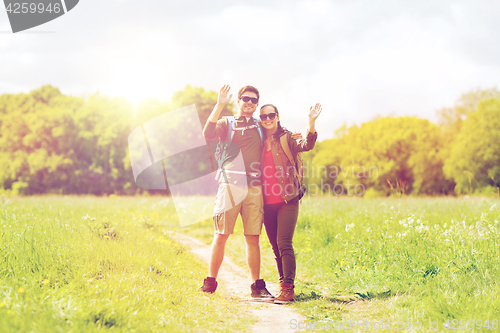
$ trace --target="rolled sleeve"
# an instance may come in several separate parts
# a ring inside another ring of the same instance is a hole
[[[305,139],[295,140],[290,135],[289,139],[291,140],[291,145],[290,145],[295,152],[300,152],[312,150],[314,148],[316,140],[317,140],[317,135],[318,135],[316,131],[313,133],[308,131]]]
[[[224,118],[217,120],[217,123],[214,123],[207,120],[207,122],[203,130],[203,134],[206,140],[213,141],[215,141],[221,138],[225,137],[225,136],[227,132],[227,122]]]

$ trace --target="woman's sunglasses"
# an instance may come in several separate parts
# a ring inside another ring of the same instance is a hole
[[[270,113],[268,114],[260,114],[260,118],[263,122],[264,121],[268,118],[270,119],[268,120],[274,120],[276,116],[276,113]]]
[[[246,103],[248,103],[250,100],[253,104],[257,104],[258,102],[258,98],[254,98],[247,96],[242,96],[241,99]]]

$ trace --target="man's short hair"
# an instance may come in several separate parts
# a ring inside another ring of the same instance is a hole
[[[255,87],[248,85],[241,88],[238,93],[238,99],[241,99],[242,95],[246,92],[248,91],[253,92],[257,95],[257,99],[260,99],[259,91]]]

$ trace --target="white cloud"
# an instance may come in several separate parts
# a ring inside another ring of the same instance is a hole
[[[311,0],[295,1],[251,2],[220,0],[215,2],[179,1],[85,0],[68,14],[41,27],[42,31],[56,31],[56,34],[0,34],[0,93],[28,91],[49,83],[60,88],[63,93],[82,95],[97,91],[114,96],[123,95],[134,101],[149,95],[163,100],[188,84],[218,91],[222,83],[233,85],[233,95],[242,85],[251,84],[261,89],[262,103],[275,103],[281,111],[284,125],[295,130],[303,130],[309,106],[319,101],[325,106],[318,125],[321,140],[327,138],[343,123],[360,123],[371,119],[378,114],[410,114],[432,119],[436,109],[451,104],[461,93],[480,86],[486,88],[500,82],[500,21],[495,18],[500,6],[489,1],[433,1],[403,2],[394,0],[373,2],[364,0],[344,1]],[[4,13],[0,13],[0,29],[8,27]]]

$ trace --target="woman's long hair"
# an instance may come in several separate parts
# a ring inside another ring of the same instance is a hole
[[[274,135],[275,137],[279,137],[282,132],[286,130],[286,129],[282,127],[279,120],[278,119],[277,125],[277,129]],[[276,115],[279,116],[279,112],[276,106],[272,104],[264,104],[260,109],[261,112],[264,107],[272,107],[275,111]],[[263,131],[264,137],[265,140],[267,138],[267,134],[265,130]]]

